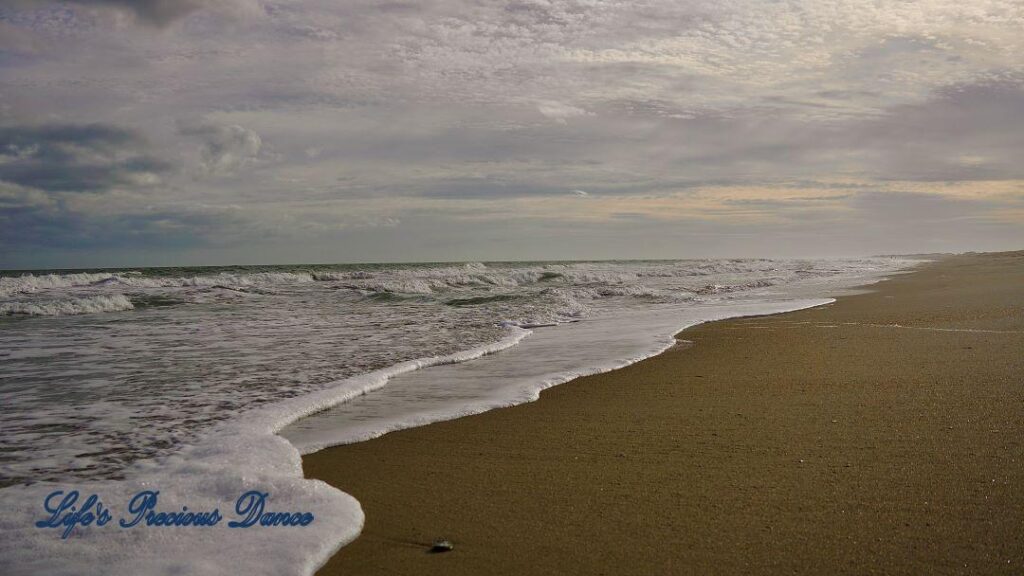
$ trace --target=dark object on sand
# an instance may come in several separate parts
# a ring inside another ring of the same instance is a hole
[[[431,553],[442,553],[452,551],[454,547],[451,541],[446,539],[440,538],[434,541],[429,551]]]

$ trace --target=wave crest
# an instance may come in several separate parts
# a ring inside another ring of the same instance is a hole
[[[132,310],[134,306],[130,300],[122,294],[113,294],[81,298],[75,298],[26,302],[12,302],[0,303],[0,316],[58,316]]]

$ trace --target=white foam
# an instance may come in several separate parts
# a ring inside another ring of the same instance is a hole
[[[132,310],[134,306],[130,300],[122,294],[112,294],[89,297],[32,301],[20,301],[0,303],[0,316],[56,316]]]
[[[0,277],[0,297],[9,297],[16,294],[32,293],[50,289],[89,285],[113,278],[111,273],[71,273],[69,274],[49,274],[41,275],[27,274],[16,277]]]
[[[129,480],[70,484],[44,483],[0,489],[0,566],[6,576],[39,574],[88,576],[93,575],[189,574],[200,575],[240,574],[278,576],[311,574],[339,548],[354,539],[362,528],[364,517],[358,501],[320,481],[304,479],[298,450],[275,433],[294,420],[384,386],[394,376],[429,366],[464,362],[513,346],[530,332],[512,327],[508,336],[499,342],[455,354],[412,361],[344,380],[326,391],[259,409],[220,427],[195,446],[188,446],[172,457],[144,462],[129,472]],[[77,527],[66,541],[54,530],[37,528],[33,523],[46,517],[42,507],[45,496],[57,489],[98,495],[109,509],[124,511],[131,496],[142,490],[160,490],[161,510],[180,511],[183,505],[194,511],[218,509],[229,517],[235,499],[251,489],[267,492],[272,510],[314,512],[316,520],[307,527],[257,527],[231,530],[224,523],[210,528],[137,526],[129,529],[118,528],[115,522],[106,526]]]
[[[132,271],[121,272],[48,274],[36,275],[30,273],[20,276],[0,277],[0,297],[6,298],[19,294],[31,294],[80,287],[94,287],[117,286],[139,288],[194,287],[235,286],[255,286],[281,284],[293,284],[313,282],[315,277],[309,272],[268,272],[236,273],[224,272],[206,275],[178,276],[142,276]]]
[[[398,376],[376,393],[346,402],[297,422],[280,433],[305,455],[330,446],[367,440],[393,431],[451,419],[536,400],[544,389],[582,376],[614,370],[660,353],[672,345],[675,333],[699,323],[737,317],[778,313],[831,303],[833,299],[799,299],[793,300],[693,306],[664,306],[646,310],[620,310],[578,322],[539,330],[512,350],[463,364],[444,366]]]

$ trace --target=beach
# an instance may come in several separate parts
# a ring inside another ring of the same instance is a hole
[[[1024,0],[718,1],[458,0],[355,2],[316,0],[0,0],[0,576],[164,576],[463,575],[1024,574],[1024,39]]]
[[[1021,376],[1024,372],[1024,252],[949,256],[822,307],[778,315],[713,322],[683,331],[671,350],[617,371],[581,378],[545,391],[537,402],[389,434],[369,441],[323,450],[302,459],[306,477],[321,479],[357,498],[367,516],[362,535],[328,561],[319,574],[416,574],[943,573],[1020,573],[1024,559],[1020,522],[1024,515]],[[426,553],[434,538],[449,538],[455,550],[440,554]]]
[[[0,354],[5,374],[0,434],[6,439],[0,469],[0,507],[9,512],[0,523],[0,570],[3,574],[226,573],[308,576],[360,534],[366,517],[357,499],[316,479],[303,478],[301,455],[430,423],[534,401],[542,389],[585,375],[612,371],[673,347],[675,333],[698,322],[796,310],[830,302],[820,295],[913,267],[919,258],[877,257],[828,259],[715,259],[639,261],[288,265],[64,270],[0,273]],[[299,530],[198,530],[77,526],[66,540],[35,524],[49,494],[71,487],[120,514],[140,492],[157,487],[161,508],[196,511],[235,510],[240,498],[254,489],[266,495],[273,512],[312,513],[317,520]],[[146,550],[145,569],[139,568],[136,550]]]

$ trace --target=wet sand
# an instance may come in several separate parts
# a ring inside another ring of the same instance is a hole
[[[386,435],[376,440],[324,450],[303,459],[307,476],[323,479],[358,498],[368,518],[362,535],[332,558],[318,574],[818,574],[1021,574],[1024,566],[1024,252],[951,257],[874,286],[871,293],[842,297],[832,305],[780,315],[718,322],[690,328],[677,336],[689,343],[615,372],[582,378],[545,391],[538,402]],[[427,546],[438,536],[452,540],[455,551],[428,555]]]

